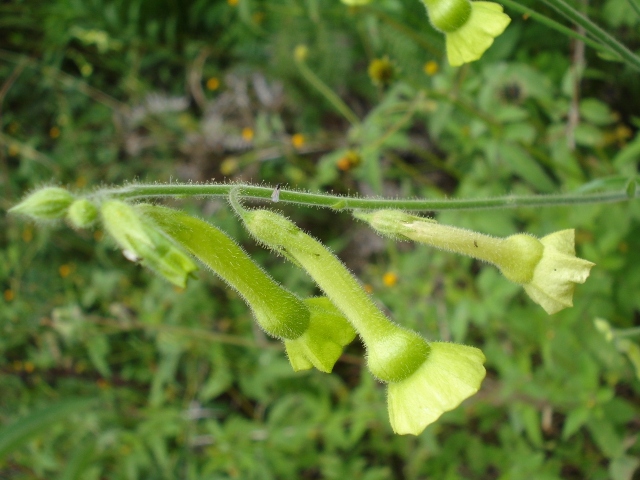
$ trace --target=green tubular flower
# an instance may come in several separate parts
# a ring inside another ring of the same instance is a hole
[[[20,214],[30,217],[35,220],[54,220],[62,218],[67,214],[69,207],[75,199],[73,195],[65,189],[57,187],[45,187],[29,195],[21,202],[10,209],[9,212]]]
[[[428,343],[416,333],[394,324],[382,313],[359,283],[340,261],[319,242],[305,233],[285,217],[268,210],[245,210],[231,194],[232,204],[251,234],[258,240],[277,253],[281,254],[306,270],[333,303],[346,317],[364,341],[367,351],[367,365],[374,376],[385,382],[400,381],[412,374],[421,365],[428,355],[429,349]]]
[[[110,200],[101,205],[102,222],[105,229],[115,240],[123,250],[123,254],[130,260],[139,261],[145,266],[159,274],[172,283],[182,288],[186,287],[187,278],[197,270],[195,263],[181,250],[175,245],[150,221],[141,217],[131,205],[117,200]]]
[[[289,360],[294,370],[298,371],[315,367],[322,372],[330,372],[342,353],[343,348],[356,337],[353,328],[331,302],[324,297],[312,298],[302,301],[281,286],[260,268],[234,241],[221,231],[206,222],[169,208],[147,205],[138,205],[138,210],[153,220],[166,234],[210,268],[232,287],[237,290],[250,306],[259,325],[269,334],[283,339]]]
[[[397,239],[401,238],[423,243],[445,250],[470,256],[496,265],[508,279],[521,285],[533,301],[541,305],[547,313],[552,314],[573,305],[572,300],[575,283],[585,283],[594,264],[575,255],[575,231],[571,229],[553,233],[540,239],[524,234],[518,234],[505,238],[497,238],[464,229],[440,224],[432,220],[426,219],[395,210],[384,210],[371,213],[358,213],[354,216],[367,222],[379,232]]]
[[[497,3],[480,1],[460,0],[423,0],[433,27],[445,34],[447,55],[449,62],[452,66],[459,66],[479,59],[492,44],[495,38],[504,32],[511,20],[509,16],[503,13],[503,7]]]
[[[416,333],[394,324],[378,309],[359,283],[340,261],[320,243],[300,230],[297,226],[282,216],[267,210],[244,210],[232,191],[231,203],[252,235],[265,245],[288,258],[305,269],[332,301],[349,320],[363,340],[367,351],[367,366],[373,375],[388,384],[388,404],[391,423],[395,432],[418,434],[443,413],[456,407],[466,398],[476,392],[485,374],[482,364],[484,357],[477,349],[451,344],[429,344]],[[425,396],[423,401],[415,397]]]
[[[391,425],[395,433],[418,435],[430,424],[437,420],[444,412],[455,409],[464,400],[477,392],[486,373],[483,364],[485,357],[479,349],[472,347],[450,343],[432,342],[429,356],[416,372],[402,382],[388,384],[388,406]]]

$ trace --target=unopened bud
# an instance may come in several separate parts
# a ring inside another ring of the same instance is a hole
[[[198,268],[187,254],[180,249],[155,226],[150,220],[142,218],[131,205],[117,200],[111,200],[102,205],[101,212],[105,230],[110,233],[123,250],[123,254],[130,260],[139,261],[145,266],[156,272],[172,283],[183,288],[185,287],[188,276]]]
[[[25,215],[37,220],[53,220],[63,218],[66,214],[69,207],[74,200],[73,195],[65,189],[57,187],[47,187],[34,192],[17,205],[11,208],[9,212]]]

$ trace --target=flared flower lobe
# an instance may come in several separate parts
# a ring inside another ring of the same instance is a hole
[[[341,355],[345,346],[352,342],[356,335],[356,331],[338,309],[325,297],[317,297],[304,300],[310,312],[309,326],[299,338],[284,340],[287,355],[294,371],[306,370],[314,367],[321,371],[328,373],[332,371],[334,365]]]
[[[388,407],[391,426],[395,433],[418,435],[430,424],[436,421],[443,413],[455,409],[464,400],[477,392],[486,373],[483,363],[485,358],[482,352],[476,348],[452,343],[434,342],[430,344],[431,349],[428,357],[414,373],[403,381],[388,384]]]
[[[548,314],[552,314],[573,305],[573,292],[576,283],[584,283],[588,277],[591,269],[595,264],[575,256],[575,232],[572,228],[553,233],[544,237],[540,241],[544,247],[542,258],[535,267],[532,280],[523,287],[532,300],[541,305]]]
[[[472,7],[470,17],[461,27],[454,31],[446,33],[446,49],[449,62],[451,66],[459,66],[479,59],[492,44],[495,38],[504,32],[511,20],[509,16],[503,13],[503,7],[497,3],[478,1],[470,3]]]

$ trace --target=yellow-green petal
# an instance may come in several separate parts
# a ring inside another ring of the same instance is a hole
[[[319,370],[328,373],[332,371],[333,367],[342,354],[344,346],[352,342],[356,335],[356,331],[340,311],[325,297],[313,297],[303,301],[309,309],[310,315],[308,328],[299,338],[284,340],[287,355],[294,371],[306,370],[315,367]]]
[[[495,38],[504,32],[511,20],[509,16],[503,13],[503,7],[495,2],[472,2],[472,9],[470,18],[464,25],[457,30],[446,34],[446,47],[449,63],[453,66],[459,66],[479,59],[492,44]]]
[[[418,435],[430,424],[436,421],[443,413],[455,409],[464,400],[477,392],[486,374],[483,364],[485,357],[479,349],[473,347],[450,343],[434,342],[429,344],[431,348],[429,355],[422,365],[411,376],[400,382],[388,384],[388,406],[391,425],[395,433]]]
[[[541,305],[548,314],[552,314],[573,305],[572,299],[576,283],[584,283],[589,276],[593,263],[575,256],[575,232],[572,228],[546,235],[540,241],[545,248],[541,259],[535,267],[532,280],[523,287],[532,300]]]

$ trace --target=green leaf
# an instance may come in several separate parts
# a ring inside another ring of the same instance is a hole
[[[563,426],[562,437],[563,440],[567,440],[573,435],[587,422],[591,415],[592,410],[587,408],[582,407],[572,411],[568,414]]]
[[[57,480],[82,480],[82,475],[92,460],[95,447],[95,440],[88,438],[82,441],[67,461],[65,468],[57,478]]]
[[[586,98],[580,102],[579,110],[582,118],[587,121],[595,125],[602,126],[611,124],[614,120],[612,113],[607,105],[603,102],[594,98]]]
[[[71,414],[76,413],[89,407],[93,400],[91,399],[74,399],[70,400],[64,400],[31,413],[27,416],[20,419],[4,427],[0,431],[0,458],[4,457],[55,423],[66,419]]]
[[[634,473],[640,465],[640,460],[636,457],[628,456],[626,455],[612,460],[609,466],[609,470],[612,480],[632,480]]]

